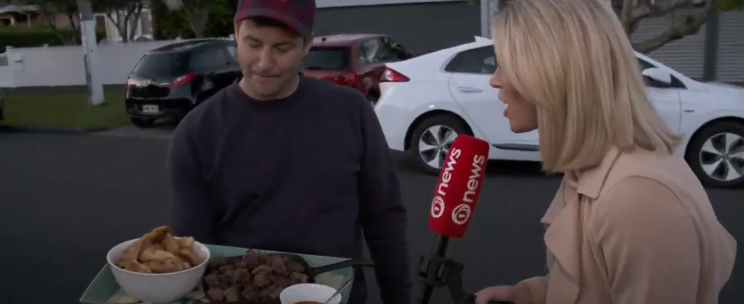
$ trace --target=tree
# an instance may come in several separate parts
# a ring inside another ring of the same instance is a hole
[[[183,13],[190,28],[193,32],[196,38],[203,38],[207,21],[211,10],[216,0],[181,0]]]
[[[122,39],[123,42],[128,42],[134,40],[136,31],[139,25],[140,17],[144,4],[142,0],[130,0],[126,1],[118,0],[91,0],[94,10],[98,12],[103,12],[110,21],[116,26],[118,33]]]
[[[644,40],[632,43],[634,48],[637,52],[648,53],[661,47],[668,43],[681,39],[687,36],[696,34],[705,23],[709,16],[717,11],[725,11],[744,6],[744,0],[622,0],[622,8],[619,16],[624,29],[629,36],[635,32],[643,19],[666,16],[670,16],[672,20],[667,28],[659,34]]]
[[[45,0],[24,0],[23,3],[38,6],[40,14],[50,28],[59,38],[62,43],[66,45],[71,45],[79,43],[80,39],[79,20],[79,15],[77,11],[77,4],[73,1]],[[62,35],[56,23],[57,16],[61,14],[68,18],[73,35],[72,36]]]
[[[618,14],[623,27],[628,36],[632,35],[638,28],[642,20],[649,18],[666,17],[672,17],[669,26],[659,34],[641,41],[634,42],[633,46],[636,51],[646,53],[653,51],[669,43],[697,33],[712,13],[719,11],[726,11],[744,8],[744,0],[606,0],[612,2],[613,6],[619,10]],[[511,2],[519,0],[480,0],[484,1],[496,1],[496,8],[498,12]]]

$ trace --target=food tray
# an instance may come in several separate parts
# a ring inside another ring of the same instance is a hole
[[[318,275],[324,273],[349,267],[374,267],[374,262],[364,259],[355,259],[347,260],[319,267],[311,267],[303,257],[295,254],[277,253],[272,253],[268,256],[274,256],[278,255],[284,257],[289,260],[294,261],[302,265],[305,269],[304,274],[308,276],[307,283],[315,283]],[[236,301],[220,301],[214,300],[205,294],[206,300],[211,304],[282,304],[278,298],[264,301],[247,299],[241,294],[239,294],[240,300]],[[210,273],[207,270],[201,280],[201,285],[205,293],[208,291],[209,287],[206,281],[206,275]],[[223,257],[230,263],[240,261],[244,256],[232,256],[230,257]]]

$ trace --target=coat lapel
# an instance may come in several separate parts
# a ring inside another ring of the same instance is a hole
[[[567,172],[560,189],[542,221],[548,228],[545,234],[544,239],[547,247],[548,263],[550,274],[547,293],[549,296],[546,304],[574,304],[578,296],[580,268],[580,252],[582,237],[580,215],[580,205],[579,196],[576,191],[576,178]]]

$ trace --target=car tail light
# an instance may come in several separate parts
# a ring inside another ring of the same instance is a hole
[[[352,86],[352,87],[356,84],[357,76],[356,74],[352,72],[353,73],[344,73],[337,76],[334,80],[334,82],[341,85],[348,86]]]
[[[171,83],[171,87],[172,89],[184,86],[189,84],[192,83],[196,76],[196,74],[194,73],[191,73],[184,75],[177,78]]]
[[[380,81],[383,82],[408,82],[410,79],[406,76],[397,71],[394,70],[388,67],[386,67],[381,77]]]

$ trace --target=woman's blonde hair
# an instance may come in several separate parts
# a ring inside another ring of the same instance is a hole
[[[614,147],[625,152],[637,147],[653,151],[672,154],[678,138],[672,134],[649,101],[639,65],[627,36],[607,0],[516,0],[501,12],[494,22],[492,30],[498,64],[505,76],[527,100],[537,105],[539,142],[544,171],[559,172],[586,169],[599,165],[609,148]]]

